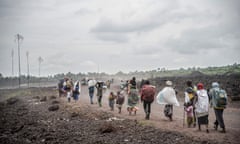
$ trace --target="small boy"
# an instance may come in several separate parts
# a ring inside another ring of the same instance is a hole
[[[120,115],[122,107],[122,106],[124,102],[124,98],[125,100],[124,95],[123,93],[125,92],[121,91],[122,92],[118,91],[117,94],[116,103],[119,110],[118,114],[119,113]]]
[[[193,115],[194,117],[193,112],[193,105],[192,107],[191,103],[188,102],[186,105],[185,110],[187,114],[187,121],[188,127],[189,129],[194,122],[194,118]]]
[[[113,92],[110,92],[109,99],[109,105],[111,109],[112,112],[114,109],[115,98],[116,98]]]

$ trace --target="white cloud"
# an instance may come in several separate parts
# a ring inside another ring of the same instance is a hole
[[[7,75],[11,75],[11,59],[10,54],[12,49],[14,49],[15,75],[17,68],[17,46],[14,42],[14,37],[18,32],[24,36],[24,40],[21,46],[21,55],[22,73],[26,73],[25,66],[26,58],[25,53],[29,50],[31,61],[31,71],[34,75],[38,75],[38,64],[37,57],[42,56],[44,60],[41,73],[46,75],[64,72],[85,72],[98,70],[113,73],[121,70],[126,72],[137,70],[147,70],[159,67],[174,68],[194,66],[202,66],[228,64],[240,62],[239,52],[240,40],[240,10],[238,7],[240,2],[236,0],[220,0],[216,1],[200,0],[193,1],[189,0],[176,0],[172,1],[158,0],[123,0],[119,1],[105,0],[42,0],[36,1],[14,0],[0,0],[0,73]],[[214,55],[219,60],[211,61]],[[223,54],[225,58],[221,58]],[[201,57],[201,59],[194,59]]]

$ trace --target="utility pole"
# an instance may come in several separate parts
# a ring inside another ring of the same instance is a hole
[[[41,73],[40,68],[41,64],[43,61],[42,57],[40,55],[38,59],[39,63],[39,88],[40,86],[40,71]]]
[[[26,54],[27,60],[27,75],[28,85],[28,89],[29,87],[29,81],[30,77],[29,72],[29,52],[27,50]]]
[[[14,50],[13,48],[11,53],[12,61],[12,86],[13,88],[14,80]]]
[[[12,61],[12,78],[14,75],[14,52],[13,48],[11,53]]]
[[[24,38],[24,37],[19,34],[15,35],[15,40],[17,40],[18,49],[18,53],[19,67],[19,87],[20,89],[21,79],[20,81],[21,77],[21,69],[20,62],[21,64],[20,59],[20,44]]]

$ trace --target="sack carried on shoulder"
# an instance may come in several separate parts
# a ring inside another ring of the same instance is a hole
[[[79,86],[76,86],[74,90],[75,95],[76,94],[79,94]]]

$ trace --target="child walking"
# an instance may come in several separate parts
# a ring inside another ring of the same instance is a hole
[[[109,105],[112,112],[114,109],[115,98],[116,98],[113,92],[110,92],[109,97]]]
[[[120,115],[122,107],[122,106],[124,102],[125,98],[124,95],[124,91],[120,91],[122,92],[118,91],[117,93],[116,104],[118,105],[116,105],[119,110],[118,114],[119,113]]]
[[[185,107],[185,110],[187,114],[187,123],[189,129],[192,125],[193,125],[194,121],[193,106],[190,104],[192,103],[187,103]]]

